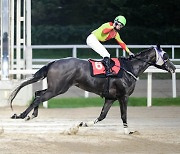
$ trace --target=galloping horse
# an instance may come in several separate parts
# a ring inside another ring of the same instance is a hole
[[[20,89],[27,85],[34,83],[47,77],[48,88],[40,91],[35,92],[35,98],[28,108],[24,112],[19,115],[14,114],[11,118],[16,119],[22,119],[27,118],[27,116],[32,109],[34,109],[33,113],[31,118],[37,117],[39,104],[67,91],[73,85],[87,91],[92,92],[98,95],[103,96],[104,89],[106,86],[106,78],[96,78],[91,76],[88,61],[75,58],[67,58],[51,62],[40,69],[29,79],[20,84],[11,94],[9,100],[12,109],[12,101],[16,96]],[[137,54],[131,58],[120,58],[120,60],[125,59],[126,63],[123,68],[123,73],[122,78],[110,78],[109,83],[109,92],[108,96],[104,96],[105,100],[102,110],[99,117],[94,121],[89,123],[81,122],[79,126],[88,126],[96,123],[103,120],[106,116],[108,112],[114,101],[118,100],[120,104],[121,118],[123,122],[124,130],[126,134],[129,134],[127,120],[127,109],[128,97],[134,92],[137,77],[140,75],[151,65],[156,67],[167,71],[173,73],[175,72],[175,67],[168,57],[167,53],[162,50],[159,45],[156,47],[151,47]],[[131,70],[127,71],[128,68],[131,68]]]

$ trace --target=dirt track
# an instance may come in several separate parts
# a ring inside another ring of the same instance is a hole
[[[15,154],[24,153],[29,154],[34,153],[49,154],[47,153],[56,154],[71,154],[75,153],[79,154],[90,153],[94,154],[98,153],[109,154],[121,153],[125,154],[128,153],[147,154],[145,153],[161,154],[180,153],[180,107],[153,107],[149,108],[145,107],[128,107],[128,118],[130,130],[136,130],[141,134],[137,135],[124,135],[118,107],[112,107],[106,119],[92,127],[80,128],[78,133],[75,135],[66,135],[62,134],[63,130],[64,130],[80,121],[87,121],[96,119],[102,108],[67,109],[40,109],[39,113],[39,117],[31,121],[27,122],[23,120],[10,120],[9,117],[14,113],[8,108],[0,108],[0,126],[4,128],[4,132],[0,136],[0,153],[5,154]],[[19,113],[26,109],[23,107],[15,107],[13,112]]]

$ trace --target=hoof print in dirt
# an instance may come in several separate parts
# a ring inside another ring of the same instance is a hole
[[[128,134],[133,135],[139,135],[141,134],[137,131],[132,131]]]

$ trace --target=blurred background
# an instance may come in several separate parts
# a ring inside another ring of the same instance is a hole
[[[179,44],[180,38],[180,0],[137,0],[135,1],[129,0],[69,0],[32,0],[32,44],[53,44],[86,44],[86,38],[91,31],[98,27],[105,22],[114,21],[114,18],[119,15],[124,15],[127,20],[127,24],[120,32],[123,41],[127,44],[154,44],[158,43],[163,44],[170,44],[172,45]],[[116,42],[112,41],[108,41],[107,44],[116,44]]]

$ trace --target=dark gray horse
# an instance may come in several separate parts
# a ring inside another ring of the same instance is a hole
[[[90,69],[88,61],[75,58],[70,58],[57,60],[50,63],[43,67],[35,73],[31,79],[25,81],[12,92],[10,96],[10,103],[12,108],[12,102],[15,97],[21,88],[25,86],[33,83],[43,79],[47,77],[48,88],[44,90],[38,91],[35,94],[35,98],[31,104],[24,112],[19,115],[14,114],[11,118],[16,119],[22,119],[27,118],[27,116],[32,109],[34,109],[33,113],[31,118],[37,117],[39,104],[67,91],[73,85],[90,92],[92,92],[105,98],[105,102],[99,117],[95,121],[90,122],[94,124],[104,119],[108,112],[114,101],[118,100],[120,104],[121,117],[123,122],[125,133],[129,133],[128,129],[127,120],[127,109],[128,97],[133,93],[135,86],[137,77],[143,73],[150,65],[152,65],[158,68],[166,70],[171,73],[175,72],[175,67],[169,59],[167,53],[162,50],[159,45],[156,47],[152,47],[141,52],[137,54],[132,58],[121,58],[122,61],[124,61],[125,65],[123,65],[123,73],[122,78],[110,78],[109,83],[109,92],[107,96],[104,96],[103,93],[106,86],[107,80],[106,78],[95,78],[90,75]],[[82,122],[79,126],[88,126],[90,123],[86,123]]]

